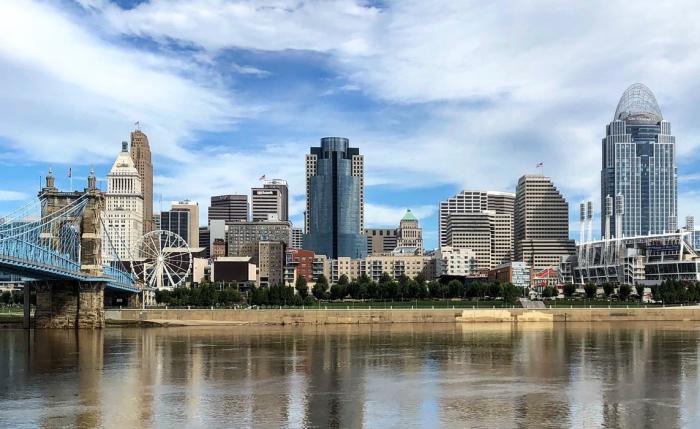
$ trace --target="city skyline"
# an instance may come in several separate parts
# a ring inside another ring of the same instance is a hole
[[[153,151],[155,212],[162,201],[196,200],[205,219],[209,195],[248,193],[262,174],[289,180],[291,221],[301,226],[304,203],[303,153],[323,135],[345,135],[366,155],[366,227],[395,227],[408,207],[421,219],[426,247],[437,247],[438,203],[467,188],[514,192],[518,176],[534,172],[539,161],[569,202],[570,237],[577,237],[576,207],[582,200],[593,200],[599,220],[601,125],[611,122],[619,96],[631,83],[642,82],[654,90],[663,113],[673,121],[673,134],[678,138],[679,218],[700,213],[694,188],[699,177],[694,154],[700,141],[693,106],[697,89],[689,83],[700,65],[678,54],[697,43],[691,14],[680,15],[681,7],[663,6],[657,17],[624,8],[624,18],[611,29],[603,29],[599,15],[620,16],[621,5],[605,4],[580,10],[574,23],[562,10],[547,10],[549,20],[569,39],[551,40],[543,33],[520,38],[526,28],[506,25],[513,17],[478,5],[450,5],[425,11],[420,4],[310,4],[298,9],[251,10],[247,23],[261,25],[286,12],[290,28],[278,28],[281,37],[256,40],[235,32],[195,33],[153,20],[158,12],[172,18],[185,14],[186,0],[164,11],[161,2],[88,2],[55,4],[9,1],[0,6],[2,20],[20,41],[31,26],[20,24],[30,19],[42,21],[49,32],[55,28],[67,29],[60,41],[34,34],[28,46],[9,40],[1,41],[0,62],[14,77],[5,83],[4,102],[14,110],[0,121],[6,167],[0,192],[0,206],[10,209],[35,194],[38,181],[52,165],[60,188],[68,189],[67,171],[71,167],[76,183],[93,167],[103,179],[120,144],[139,120]],[[497,23],[501,36],[477,23],[474,29],[437,25],[433,36],[415,18],[429,15],[435,22],[447,23],[449,14],[462,7],[474,9],[472,14]],[[348,31],[344,35],[324,27],[304,32],[306,16],[316,20],[321,14]],[[580,76],[607,63],[612,50],[623,67],[605,71],[603,78],[584,79]],[[424,41],[411,50],[394,32],[409,25]],[[650,67],[642,54],[650,44],[667,56],[667,64]],[[392,46],[426,69],[411,68],[383,46]],[[30,101],[20,96],[17,90],[39,82],[41,90]],[[524,23],[537,22],[536,10],[514,9]],[[390,18],[400,23],[379,40],[372,28],[387,30]],[[683,31],[686,45],[661,36]],[[219,28],[217,23],[194,17],[200,28]],[[595,42],[600,36],[611,42],[604,51]],[[454,60],[442,46],[450,46],[462,60]],[[501,45],[502,36],[512,41],[514,51]],[[234,12],[228,12],[228,23],[243,19]],[[642,24],[650,30],[641,36],[634,30]],[[622,42],[635,33],[636,46]],[[484,65],[474,65],[467,59],[477,56]],[[481,49],[469,46],[479,35]],[[576,36],[564,27],[577,28]]]

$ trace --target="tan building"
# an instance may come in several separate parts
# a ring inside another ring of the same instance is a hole
[[[436,277],[436,272],[435,259],[429,256],[415,255],[373,255],[363,259],[354,259],[343,257],[330,261],[331,269],[331,275],[330,282],[335,284],[342,275],[346,275],[351,281],[356,279],[365,274],[374,281],[378,281],[383,273],[387,273],[394,278],[404,275],[410,278],[414,278],[421,273],[427,281]]]
[[[465,213],[452,213],[447,216],[446,229],[446,244],[453,249],[471,249],[475,255],[478,270],[489,270],[497,265],[511,260],[513,239],[512,234],[512,215],[505,213],[499,213],[494,210],[486,210],[481,212]]]
[[[284,276],[285,254],[285,244],[278,241],[260,241],[258,244],[258,253],[257,262],[258,260],[259,281],[258,286],[273,286],[283,284]]]
[[[183,237],[187,242],[190,247],[195,247],[199,246],[199,208],[198,203],[190,200],[185,200],[178,202],[173,202],[171,206],[173,210],[185,210],[189,212],[188,237]]]
[[[391,253],[397,246],[397,230],[392,228],[367,228],[364,233],[367,237],[368,249],[368,255],[375,255]]]
[[[558,267],[562,256],[569,256],[575,254],[575,246],[574,241],[569,239],[569,218],[568,203],[556,188],[549,177],[538,175],[524,175],[519,180],[517,187],[514,214],[514,260],[524,262],[534,271],[540,271],[550,267]]]
[[[423,253],[423,246],[422,229],[420,226],[418,218],[408,209],[406,213],[400,222],[397,232],[397,247],[415,247],[417,250],[417,254],[422,255]]]
[[[478,213],[489,210],[493,211],[497,214],[502,214],[509,215],[512,219],[514,206],[515,194],[506,192],[488,191],[472,191],[466,190],[440,203],[439,210],[439,224],[440,246],[450,245],[447,240],[447,223],[449,215],[453,214],[474,213]]]
[[[141,181],[141,193],[143,197],[143,212],[142,217],[143,221],[143,232],[145,233],[156,229],[153,222],[153,168],[151,156],[151,152],[147,136],[138,129],[131,132],[131,157],[139,174]]]

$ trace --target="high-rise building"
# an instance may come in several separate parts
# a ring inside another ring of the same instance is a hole
[[[671,133],[671,124],[663,118],[654,94],[643,84],[636,83],[627,88],[620,99],[612,122],[606,126],[606,135],[602,141],[601,202],[601,212],[606,213],[612,198],[621,196],[624,201],[624,209],[621,215],[621,232],[616,231],[615,222],[610,225],[612,235],[616,237],[659,234],[669,231],[677,225],[677,180],[675,138]],[[613,218],[618,215],[615,207],[613,207]]]
[[[561,257],[573,255],[575,251],[574,241],[569,239],[569,212],[567,202],[554,185],[549,177],[538,175],[525,175],[520,178],[517,186],[514,213],[514,260],[525,262],[532,270],[537,271],[551,267],[558,267]]]
[[[398,246],[397,229],[383,228],[366,228],[364,233],[367,238],[367,249],[368,255],[377,255],[390,253]]]
[[[258,221],[277,220],[288,221],[288,187],[286,181],[279,179],[265,180],[262,188],[252,188],[251,192],[252,212],[252,221]]]
[[[283,221],[276,222],[237,222],[228,226],[227,238],[228,256],[253,256],[257,248],[257,243],[261,241],[281,241],[288,247],[291,235],[291,223]]]
[[[211,244],[210,231],[208,226],[199,226],[199,242],[198,246],[203,249],[203,258],[211,258]]]
[[[173,202],[171,206],[173,210],[186,210],[190,213],[189,219],[188,236],[182,236],[187,242],[190,247],[195,247],[199,246],[199,208],[198,203],[190,200],[185,200],[178,202]]]
[[[475,254],[475,267],[479,270],[488,270],[495,266],[512,260],[513,254],[513,211],[515,194],[506,192],[488,191],[464,191],[440,203],[439,218],[440,247],[448,246],[454,249],[472,249]]]
[[[420,226],[418,218],[414,215],[409,208],[401,220],[396,234],[397,236],[397,247],[415,247],[418,255],[423,255],[423,248],[422,229]]]
[[[291,240],[290,247],[294,249],[302,249],[303,247],[303,229],[301,228],[292,228],[291,235]]]
[[[470,191],[466,190],[440,203],[439,212],[439,224],[440,246],[450,245],[447,240],[447,223],[449,214],[478,213],[488,210],[494,211],[497,214],[505,214],[512,217],[515,194],[507,192],[487,191]]]
[[[247,195],[232,194],[230,195],[211,196],[211,204],[208,210],[208,220],[224,220],[227,225],[235,222],[248,221],[248,212],[249,208]]]
[[[123,260],[131,260],[141,255],[132,255],[132,249],[143,234],[143,199],[140,175],[131,156],[129,155],[127,142],[122,142],[122,149],[107,176],[107,185],[105,219],[106,233],[119,258]]]
[[[141,182],[141,191],[143,198],[143,232],[145,233],[156,229],[153,223],[153,169],[150,146],[146,135],[138,129],[131,132],[131,157],[139,174]]]
[[[364,216],[364,161],[357,148],[350,147],[348,138],[337,137],[321,138],[321,147],[312,147],[306,158],[307,198],[307,207],[305,220],[306,226],[304,241],[304,248],[332,258],[344,257],[361,258],[367,255],[367,240],[363,234]]]
[[[274,286],[283,284],[283,279],[285,260],[285,243],[278,241],[261,241],[258,243],[257,262],[259,273],[259,286]]]
[[[188,246],[194,247],[192,243],[188,239],[190,236],[190,230],[192,223],[190,219],[191,213],[188,209],[182,208],[173,208],[168,211],[162,211],[160,214],[160,229],[171,232],[179,236],[187,242]]]

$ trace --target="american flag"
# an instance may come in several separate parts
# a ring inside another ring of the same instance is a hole
[[[544,167],[543,166],[543,162],[538,162],[540,163],[536,164],[536,168]]]
[[[72,177],[72,168],[69,168],[68,174],[67,177],[70,178]]]
[[[266,179],[266,175],[265,174],[263,175],[259,178],[259,181],[265,180]]]

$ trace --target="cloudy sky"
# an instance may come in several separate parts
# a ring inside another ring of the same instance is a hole
[[[577,203],[591,197],[599,207],[600,141],[626,86],[641,81],[653,90],[677,138],[679,181],[679,215],[700,214],[698,148],[700,144],[700,8],[695,1],[618,2],[609,0],[578,2],[521,1],[514,2],[398,0],[372,1],[82,0],[2,0],[0,12],[0,212],[8,211],[36,193],[41,175],[52,165],[61,187],[68,188],[67,169],[72,166],[77,188],[91,167],[104,177],[136,120],[149,137],[154,155],[156,210],[175,199],[194,198],[205,212],[211,194],[247,193],[261,175],[289,180],[293,221],[301,225],[304,202],[304,154],[324,136],[345,136],[366,156],[367,218],[369,226],[395,226],[406,208],[412,208],[422,220],[428,248],[437,244],[437,203],[464,188],[513,191],[519,175],[535,172],[538,161],[571,203],[572,236],[577,236]]]

